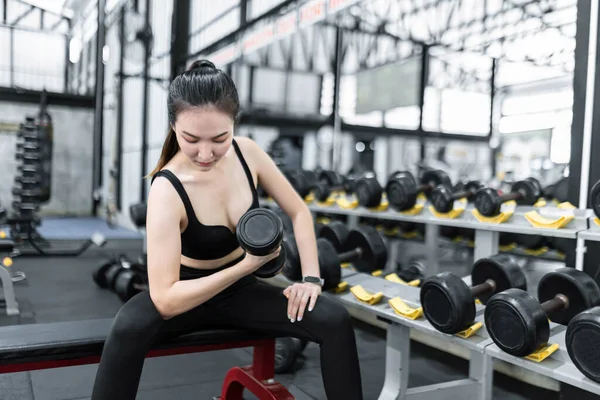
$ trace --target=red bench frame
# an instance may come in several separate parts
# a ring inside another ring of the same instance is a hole
[[[232,367],[226,374],[219,399],[224,400],[242,400],[243,390],[247,389],[261,400],[293,400],[294,398],[284,386],[274,380],[275,339],[261,339],[218,344],[186,346],[149,350],[147,358],[221,350],[246,347],[253,347],[253,365],[242,367]],[[16,362],[0,366],[0,374],[66,367],[73,366],[99,363],[101,356],[97,355],[74,358],[50,360]]]

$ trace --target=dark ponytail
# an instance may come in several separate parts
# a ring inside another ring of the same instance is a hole
[[[164,143],[159,161],[149,176],[152,176],[162,169],[173,157],[179,151],[179,147],[174,129],[175,122],[178,114],[183,111],[197,107],[211,106],[228,115],[235,124],[239,113],[239,99],[236,87],[231,77],[221,70],[216,68],[214,64],[208,60],[195,60],[186,71],[176,77],[170,84],[167,103],[170,128]]]

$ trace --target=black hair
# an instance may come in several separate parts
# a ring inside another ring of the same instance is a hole
[[[230,116],[235,123],[238,117],[240,108],[237,88],[229,75],[214,65],[210,60],[195,60],[187,69],[173,80],[169,87],[167,105],[170,128],[164,143],[159,161],[151,175],[161,170],[177,152],[179,148],[173,126],[179,113],[192,108],[206,106],[210,106]]]

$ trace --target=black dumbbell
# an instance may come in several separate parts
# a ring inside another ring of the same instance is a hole
[[[375,228],[367,226],[362,226],[351,230],[346,241],[346,250],[342,253],[337,252],[332,243],[325,239],[321,238],[317,239],[317,245],[319,264],[321,277],[324,281],[324,290],[335,288],[341,281],[341,264],[351,262],[358,271],[370,273],[378,269],[384,268],[387,261],[387,250],[381,237]],[[301,279],[301,267],[298,259],[294,257],[289,257],[283,272],[286,277],[293,281],[297,281]],[[297,254],[295,243],[286,241],[286,245],[295,247],[289,249],[290,254]]]
[[[236,235],[241,247],[248,253],[257,256],[265,256],[273,252],[282,245],[280,253],[278,257],[266,263],[253,273],[256,276],[262,278],[269,278],[275,276],[284,266],[286,259],[286,249],[283,243],[283,222],[272,210],[261,208],[248,211],[241,217],[237,224],[236,231]]]
[[[566,331],[565,342],[569,356],[573,363],[585,376],[594,381],[600,383],[600,365],[598,361],[600,358],[600,352],[598,346],[600,342],[600,306],[597,306],[583,312],[574,317],[569,323]]]
[[[511,288],[526,289],[526,278],[521,268],[509,256],[498,254],[487,258],[483,258],[474,263],[471,274],[472,285],[470,288],[461,277],[449,272],[444,272],[428,278],[424,282],[420,291],[420,299],[424,314],[427,319],[435,329],[448,334],[454,334],[462,331],[473,325],[476,316],[475,299],[479,299],[484,305],[496,293]]]
[[[317,176],[313,171],[288,171],[285,175],[292,186],[296,191],[300,197],[305,198],[310,194],[312,188],[318,183]]]
[[[123,302],[127,302],[138,293],[148,290],[147,274],[146,276],[138,270],[130,269],[123,269],[116,277],[114,281],[114,291]]]
[[[464,185],[464,189],[457,192],[453,192],[451,186],[445,185],[437,186],[432,192],[430,198],[431,204],[438,212],[443,213],[449,212],[453,209],[455,200],[463,198],[469,200],[473,198],[480,189],[484,188],[480,181],[470,181]]]
[[[353,185],[349,185],[343,182],[340,182],[334,185],[330,185],[329,183],[325,182],[319,182],[312,188],[312,192],[316,200],[322,202],[326,201],[331,195],[335,191],[342,191],[349,194],[353,193],[347,189],[351,189]]]
[[[380,205],[383,193],[383,189],[375,175],[371,174],[366,174],[355,181],[354,192],[358,201],[361,206],[369,208],[376,207]]]
[[[584,272],[568,267],[559,269],[543,276],[538,285],[538,300],[524,290],[516,289],[508,289],[493,296],[487,304],[485,311],[485,322],[488,333],[498,347],[505,352],[518,357],[524,357],[545,346],[548,342],[550,334],[550,328],[549,319],[558,324],[567,325],[574,316],[584,311],[600,304],[600,290],[594,280]]]
[[[485,188],[478,191],[474,198],[474,203],[477,210],[481,215],[488,217],[492,217],[500,214],[502,204],[509,201],[514,200],[520,205],[534,205],[540,196],[540,192],[538,186],[530,180],[525,180],[517,182],[512,186],[511,193],[500,195],[495,189],[489,188]]]
[[[132,204],[129,209],[130,216],[131,220],[138,229],[146,226],[146,221],[147,207],[146,203],[138,203],[136,204]]]
[[[307,345],[308,341],[292,337],[285,337],[281,338],[277,338],[275,346],[275,373],[284,373],[289,371],[294,365],[299,355],[303,352]]]
[[[597,218],[600,218],[600,181],[599,181],[594,184],[594,185],[591,190],[590,195],[590,202],[593,210]]]
[[[423,193],[429,196],[436,187],[441,186],[446,186],[451,187],[451,181],[448,175],[443,170],[429,170],[423,173],[419,185],[409,172],[404,172],[396,173],[390,177],[386,186],[386,191],[388,200],[391,206],[400,211],[410,209],[415,206],[419,194]]]
[[[343,252],[345,248],[347,239],[350,232],[346,224],[340,221],[332,221],[332,222],[322,227],[319,232],[318,237],[328,240],[334,247],[338,252]]]

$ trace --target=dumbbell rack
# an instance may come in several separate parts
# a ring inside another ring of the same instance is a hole
[[[375,218],[381,220],[421,223],[425,225],[425,244],[427,252],[428,275],[438,274],[439,270],[439,265],[436,251],[439,245],[440,227],[446,226],[471,229],[475,230],[475,239],[474,254],[475,260],[499,253],[499,237],[501,232],[508,233],[538,235],[561,238],[576,239],[579,232],[587,230],[592,210],[565,210],[550,206],[541,208],[522,206],[517,207],[509,220],[503,223],[490,223],[480,222],[473,214],[474,207],[469,204],[459,217],[453,219],[436,217],[426,205],[418,215],[407,215],[394,210],[380,211],[374,211],[361,207],[353,209],[344,209],[336,205],[330,206],[324,206],[316,204],[309,204],[308,207],[314,215],[322,213],[342,215],[347,217],[347,225],[351,229],[357,226],[359,217]],[[574,218],[563,228],[555,229],[533,227],[526,217],[527,212],[536,211],[541,215],[552,218],[560,214],[573,214]],[[261,204],[268,207],[277,206],[273,201],[262,199]]]
[[[474,336],[467,339],[438,332],[423,318],[414,321],[398,315],[387,303],[388,299],[397,296],[413,307],[419,307],[419,289],[397,284],[365,274],[343,270],[343,279],[351,286],[360,285],[372,293],[383,292],[385,298],[377,304],[369,305],[360,301],[350,292],[341,294],[325,293],[343,304],[355,317],[376,325],[387,324],[386,369],[385,382],[379,400],[410,398],[414,395],[427,393],[427,398],[463,398],[491,399],[493,359],[548,378],[552,381],[560,381],[600,395],[600,385],[583,376],[570,360],[565,344],[566,327],[552,323],[549,344],[559,344],[558,350],[539,363],[505,353],[498,348],[489,337],[484,325]],[[469,204],[458,218],[453,219],[439,218],[425,206],[419,215],[405,215],[393,210],[375,211],[359,207],[355,209],[344,209],[337,206],[324,206],[310,203],[309,208],[313,214],[345,215],[350,229],[356,226],[360,217],[374,218],[381,220],[414,222],[425,224],[425,243],[427,248],[429,275],[439,273],[439,267],[435,251],[439,245],[439,230],[442,225],[475,230],[475,260],[498,253],[500,232],[551,237],[600,241],[600,226],[591,210],[566,210],[551,206],[541,208],[520,206],[515,208],[513,215],[504,223],[481,223],[472,213],[473,207]],[[409,366],[410,330],[418,331],[420,336],[426,335],[461,348],[470,355],[469,379],[406,390]],[[573,218],[567,225],[557,229],[533,227],[526,217],[527,212],[535,211],[550,219],[563,215],[571,214]],[[289,284],[286,278],[280,275],[271,280],[274,284],[284,286]],[[483,306],[477,306],[477,321],[483,322]],[[263,206],[276,207],[275,203],[270,200],[261,200]],[[470,277],[464,277],[465,282],[470,285]]]

